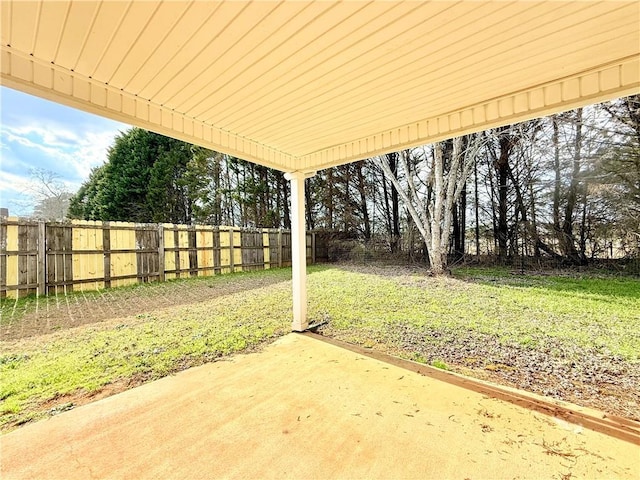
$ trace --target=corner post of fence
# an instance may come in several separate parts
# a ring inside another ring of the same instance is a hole
[[[158,278],[160,282],[165,282],[165,254],[164,231],[164,226],[160,223],[158,227]]]
[[[277,255],[278,263],[278,267],[281,268],[283,263],[283,232],[282,228],[279,228],[278,233],[278,251]]]
[[[37,263],[37,296],[43,296],[47,294],[47,288],[46,282],[47,276],[46,269],[47,265],[46,258],[46,223],[41,220],[38,223],[38,240]]]
[[[234,247],[234,228],[230,226],[229,231],[229,238],[230,263],[229,265],[230,271],[232,274],[235,270]]]

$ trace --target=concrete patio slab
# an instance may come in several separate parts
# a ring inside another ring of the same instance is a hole
[[[636,445],[486,396],[306,336],[293,334],[284,337],[262,351],[191,369],[16,430],[0,438],[2,479],[89,478],[146,479],[150,478],[297,478],[301,479],[358,478],[454,478],[458,479],[503,478],[638,478],[640,474],[640,448]]]

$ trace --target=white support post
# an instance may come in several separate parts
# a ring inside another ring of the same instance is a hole
[[[303,331],[308,328],[307,311],[306,268],[306,237],[305,214],[305,179],[313,176],[315,172],[310,174],[298,171],[285,174],[285,178],[291,182],[291,235],[293,302],[293,314],[292,331]]]

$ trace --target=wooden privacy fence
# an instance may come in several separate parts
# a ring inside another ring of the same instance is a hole
[[[291,265],[291,235],[289,231],[270,229],[242,229],[237,227],[161,224],[139,224],[120,222],[73,221],[64,223],[51,223],[13,217],[0,218],[0,297],[18,297],[34,294],[65,293],[76,288],[93,290],[126,285],[139,282],[160,281],[177,278],[214,275],[234,272],[286,266]],[[310,231],[307,235],[307,259],[313,264],[316,260],[316,234]]]

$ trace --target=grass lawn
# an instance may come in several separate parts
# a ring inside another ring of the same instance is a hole
[[[106,387],[118,383],[116,391],[230,354],[252,350],[267,340],[275,338],[290,330],[290,284],[281,283],[221,296],[211,300],[168,308],[58,331],[51,334],[4,342],[0,346],[0,431],[69,408],[75,404],[84,403]],[[258,275],[274,275],[273,271],[257,274],[240,274],[210,279],[222,288],[225,282],[249,282]],[[129,289],[141,295],[145,295],[145,289]],[[283,270],[274,274],[286,276],[287,272]]]
[[[383,333],[398,325],[454,334],[469,331],[494,337],[504,344],[516,344],[531,348],[541,348],[552,339],[559,346],[588,348],[631,361],[640,361],[640,281],[635,278],[578,278],[550,276],[512,275],[507,269],[461,269],[454,271],[453,278],[427,278],[422,271],[411,274],[401,271],[396,275],[389,267],[370,272],[360,271],[329,270],[310,277],[311,318],[329,318],[332,329],[351,333],[351,341],[358,342],[362,332]]]
[[[323,334],[441,368],[488,380],[640,420],[640,281],[636,278],[517,274],[505,269],[457,269],[451,277],[427,278],[424,271],[393,267],[352,267],[347,270],[337,268],[310,275],[311,318],[326,319],[328,324],[321,329]]]
[[[308,273],[310,321],[327,321],[321,333],[426,363],[604,409],[637,419],[640,405],[640,280],[632,278],[612,278],[512,275],[508,270],[460,269],[450,278],[427,278],[424,271],[398,267],[311,266]],[[0,429],[6,431],[23,423],[43,417],[122,389],[233,353],[249,351],[289,331],[291,308],[289,269],[181,281],[184,286],[208,284],[215,298],[162,308],[16,340],[4,340],[0,345]],[[31,315],[29,299],[17,302],[3,301],[2,314],[19,311]],[[169,281],[162,299],[181,292]],[[132,287],[126,301],[136,302],[136,289]],[[276,278],[276,282],[260,282],[260,278]],[[252,289],[235,288],[251,282]],[[13,314],[12,322],[20,322],[22,317]]]

